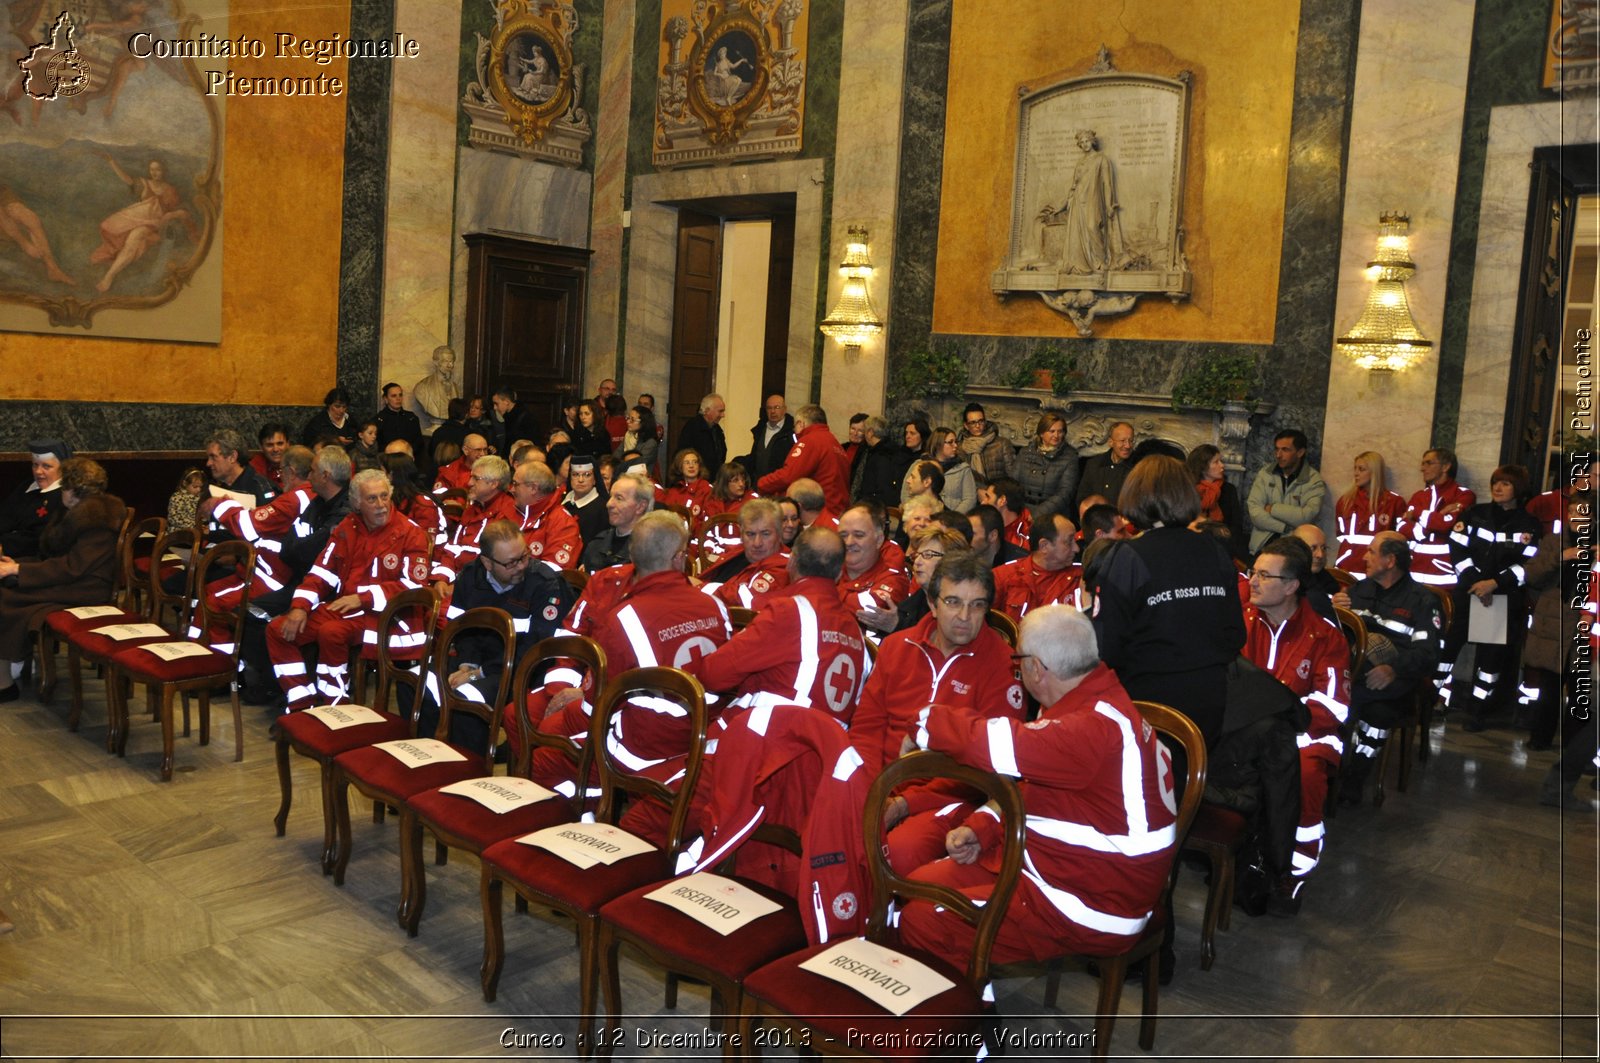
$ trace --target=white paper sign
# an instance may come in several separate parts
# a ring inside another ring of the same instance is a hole
[[[462,796],[477,802],[495,814],[505,814],[559,796],[529,779],[516,776],[494,776],[463,781],[441,788],[441,792]]]
[[[434,739],[417,738],[378,743],[373,747],[388,753],[410,769],[428,765],[467,760],[464,756],[445,743]]]
[[[852,988],[874,1003],[899,1016],[953,986],[953,982],[916,960],[861,938],[852,938],[816,955],[799,966],[804,969]]]
[[[78,607],[66,610],[69,615],[77,619],[92,619],[97,617],[122,615],[122,610],[118,607],[111,605],[102,605],[98,606],[88,606]]]
[[[216,484],[210,484],[209,489],[210,498],[220,498],[231,499],[247,509],[253,509],[256,505],[256,499],[253,494],[228,490]]]
[[[384,722],[385,717],[368,707],[357,705],[323,705],[305,710],[307,714],[320,720],[331,730],[338,730],[361,725]]]
[[[731,879],[704,871],[674,879],[645,896],[682,912],[725,937],[755,920],[780,910],[781,905]]]
[[[99,634],[104,635],[116,641],[123,641],[139,638],[161,638],[170,637],[171,633],[158,625],[151,623],[125,623],[93,629]]]
[[[582,869],[601,864],[608,866],[630,857],[655,850],[655,846],[617,827],[599,823],[572,823],[545,828],[516,839],[521,843],[541,848]]]
[[[207,647],[194,642],[149,643],[139,648],[165,661],[173,661],[184,658],[212,656],[213,651]]]
[[[1507,641],[1508,615],[1508,596],[1498,594],[1491,597],[1490,604],[1486,606],[1475,596],[1469,596],[1469,619],[1468,642],[1504,645]]]

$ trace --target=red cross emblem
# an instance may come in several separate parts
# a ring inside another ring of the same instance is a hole
[[[855,692],[857,673],[855,662],[848,656],[840,654],[830,665],[824,677],[823,691],[824,697],[830,709],[836,713],[840,713],[846,710]]]

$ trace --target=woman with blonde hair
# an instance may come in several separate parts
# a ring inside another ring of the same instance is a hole
[[[1354,458],[1352,487],[1336,501],[1339,546],[1336,567],[1361,578],[1365,576],[1364,556],[1374,537],[1380,532],[1393,529],[1406,510],[1406,502],[1400,495],[1388,489],[1384,459],[1376,451],[1366,451]]]

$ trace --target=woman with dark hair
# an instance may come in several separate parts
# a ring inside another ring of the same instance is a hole
[[[331,437],[341,446],[349,448],[356,440],[356,427],[352,426],[349,411],[351,401],[349,392],[343,386],[335,386],[327,392],[324,398],[324,410],[312,416],[303,426],[299,440],[302,445],[312,447],[320,437]]]
[[[905,447],[914,457],[919,458],[926,455],[931,434],[929,424],[926,418],[922,416],[914,416],[905,423],[903,430],[903,443]]]
[[[105,469],[91,459],[71,458],[62,464],[60,492],[63,509],[41,532],[38,561],[0,557],[0,703],[18,700],[19,693],[12,676],[12,663],[28,659],[30,636],[40,629],[47,614],[61,608],[110,602],[117,560],[117,539],[128,510],[119,498],[105,493],[108,481]]]
[[[703,514],[707,519],[726,513],[736,513],[745,501],[759,496],[749,488],[749,476],[747,471],[739,462],[725,462],[718,472],[705,505]]]
[[[444,514],[424,484],[421,474],[412,458],[402,453],[382,455],[381,466],[388,474],[392,485],[392,501],[394,509],[406,516],[431,536],[436,548],[441,547],[448,538],[448,531]]]
[[[939,494],[946,507],[962,514],[968,513],[977,503],[975,478],[971,466],[961,459],[959,438],[953,429],[942,427],[933,430],[929,439],[928,458],[938,463],[944,475],[944,484]]]
[[[629,411],[626,418],[626,428],[621,442],[613,451],[613,456],[620,460],[623,455],[630,451],[637,452],[654,475],[658,469],[658,454],[659,444],[654,413],[649,407],[640,404]]]
[[[1468,637],[1472,613],[1489,608],[1504,612],[1504,640],[1499,643],[1475,643],[1474,672],[1470,701],[1451,696],[1452,707],[1466,705],[1469,715],[1463,729],[1473,733],[1487,729],[1489,717],[1517,684],[1514,664],[1527,629],[1526,570],[1536,555],[1543,527],[1524,507],[1532,492],[1528,470],[1519,464],[1497,467],[1490,477],[1490,501],[1477,505],[1463,513],[1451,535],[1451,559],[1459,578],[1452,593],[1454,603],[1452,623],[1441,661],[1452,665]]]
[[[1017,454],[1012,470],[1013,476],[1023,488],[1025,500],[1036,522],[1046,509],[1072,518],[1071,506],[1079,476],[1079,458],[1076,450],[1065,442],[1065,419],[1057,413],[1047,412],[1042,414],[1036,427],[1034,440]]]
[[[1236,551],[1242,550],[1247,542],[1244,507],[1235,486],[1225,479],[1225,465],[1219,448],[1212,444],[1206,443],[1197,446],[1187,456],[1186,467],[1199,492],[1202,520],[1221,522],[1231,531],[1231,542],[1237,544]]]
[[[1145,458],[1129,472],[1118,500],[1118,510],[1143,533],[1114,547],[1101,566],[1093,619],[1102,659],[1115,670],[1132,698],[1164,703],[1190,716],[1211,744],[1221,734],[1227,669],[1246,641],[1236,570],[1224,546],[1216,538],[1187,530],[1199,513],[1199,496],[1185,464],[1163,454]]]
[[[613,448],[605,428],[603,415],[593,400],[585,399],[578,404],[578,424],[569,433],[573,453],[596,457],[602,454],[612,454]]]
[[[780,539],[784,548],[788,549],[792,546],[801,529],[802,514],[798,503],[786,495],[775,499],[779,504],[782,517],[780,528]]]
[[[625,399],[619,394],[613,394],[606,397],[602,412],[604,429],[609,440],[609,447],[613,454],[620,445],[627,430],[627,421],[628,407]]]
[[[467,432],[484,435],[487,440],[495,440],[495,427],[487,400],[481,394],[468,399],[468,408],[465,420]]]
[[[689,509],[691,516],[691,532],[704,516],[705,506],[712,492],[712,484],[704,478],[703,462],[697,450],[685,448],[675,454],[668,467],[663,488],[657,492],[657,502]]]

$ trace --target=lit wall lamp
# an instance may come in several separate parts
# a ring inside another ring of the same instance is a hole
[[[883,323],[871,305],[867,282],[873,272],[867,245],[868,233],[865,227],[851,226],[848,230],[848,238],[844,259],[840,266],[840,273],[843,278],[842,290],[836,305],[820,325],[821,332],[852,352],[858,351],[865,342],[883,331]]]
[[[1398,211],[1382,213],[1375,258],[1368,263],[1367,274],[1373,285],[1360,317],[1347,333],[1336,340],[1337,346],[1361,368],[1376,371],[1389,372],[1407,369],[1425,357],[1433,345],[1420,331],[1412,316],[1404,282],[1415,273],[1409,250],[1409,216]]]

